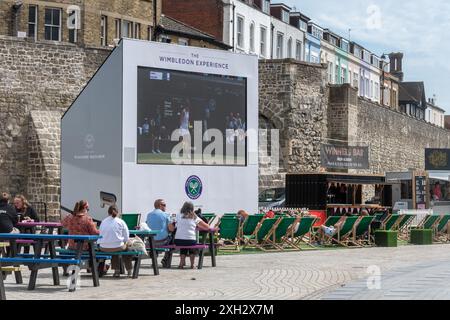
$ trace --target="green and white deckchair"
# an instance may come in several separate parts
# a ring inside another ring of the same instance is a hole
[[[371,239],[371,225],[374,220],[375,220],[375,216],[364,216],[363,218],[362,216],[356,226],[352,242],[357,245],[362,246],[368,245],[370,246],[372,242]]]
[[[296,249],[301,250],[300,244],[303,242],[311,246],[313,245],[310,242],[311,238],[307,241],[303,241],[307,235],[311,233],[313,225],[316,223],[319,218],[312,216],[304,216],[306,217],[301,217],[298,223],[294,223],[291,227],[284,239],[284,247],[292,248]]]

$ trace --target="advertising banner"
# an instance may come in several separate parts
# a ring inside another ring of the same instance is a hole
[[[450,171],[450,149],[425,149],[425,170],[430,171]]]

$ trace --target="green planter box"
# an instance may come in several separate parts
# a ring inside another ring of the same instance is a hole
[[[433,233],[432,229],[412,229],[411,231],[410,238],[410,242],[411,244],[422,245],[431,245],[433,242]]]
[[[396,231],[392,231],[378,230],[376,231],[375,232],[375,244],[380,247],[397,247],[397,240],[398,232]]]

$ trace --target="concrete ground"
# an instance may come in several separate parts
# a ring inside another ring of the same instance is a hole
[[[205,257],[204,269],[198,270],[160,269],[160,276],[154,276],[150,264],[150,260],[144,260],[139,279],[134,280],[126,278],[114,279],[111,271],[104,277],[100,279],[100,287],[94,288],[90,277],[85,275],[81,276],[81,286],[74,294],[67,291],[66,278],[61,276],[61,286],[52,286],[51,270],[42,270],[38,276],[37,287],[34,291],[27,291],[29,275],[28,269],[24,271],[24,285],[16,285],[12,275],[6,281],[6,293],[9,300],[45,299],[60,300],[82,299],[97,300],[103,299],[112,300],[166,299],[189,300],[234,300],[247,299],[251,300],[270,299],[290,300],[311,299],[450,299],[450,244],[426,246],[403,246],[396,248],[373,248],[271,253],[217,256],[217,268],[210,267],[209,257]],[[178,264],[178,258],[174,257],[174,264]]]

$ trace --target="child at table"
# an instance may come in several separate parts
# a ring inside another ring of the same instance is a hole
[[[92,217],[90,217],[88,213],[89,209],[89,205],[87,201],[81,200],[75,204],[75,207],[72,214],[66,217],[62,222],[63,227],[68,230],[69,235],[98,235],[99,233],[95,223],[93,221]],[[69,249],[74,250],[78,247],[74,241],[75,240],[69,240]],[[88,250],[88,244],[83,244],[83,250]]]
[[[129,230],[126,223],[118,217],[119,213],[118,209],[115,205],[108,208],[108,217],[103,220],[100,226],[100,234],[101,238],[97,242],[102,252],[114,252],[127,251],[130,242],[129,235]],[[120,261],[119,256],[113,255],[111,261],[114,272],[113,277],[120,278]],[[130,278],[132,275],[132,256],[125,255],[121,257]]]

